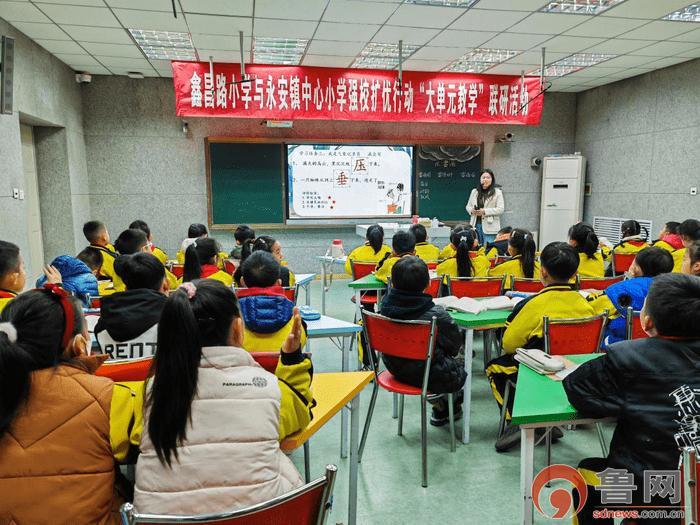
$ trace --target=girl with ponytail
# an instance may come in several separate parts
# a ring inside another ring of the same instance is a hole
[[[286,288],[295,286],[295,277],[292,271],[286,266],[280,242],[269,236],[263,236],[252,239],[244,241],[241,252],[241,260],[240,264],[233,275],[233,279],[237,287],[241,287],[242,266],[246,259],[255,251],[264,251],[272,254],[280,265],[280,274],[281,286]]]
[[[613,253],[626,254],[635,254],[648,247],[649,247],[648,241],[649,233],[646,229],[642,227],[638,221],[634,220],[627,220],[622,223],[621,228],[621,233],[622,237],[620,242],[613,247]]]
[[[448,275],[451,277],[482,277],[487,276],[490,266],[490,262],[483,254],[478,251],[478,240],[476,230],[467,225],[457,227],[452,231],[450,239],[451,245],[456,248],[454,256],[445,260],[437,266],[437,271],[438,275]]]
[[[352,274],[350,261],[366,262],[376,263],[385,258],[387,254],[391,254],[392,250],[388,245],[384,244],[384,229],[378,224],[374,224],[368,227],[366,235],[366,242],[361,246],[354,249],[347,257],[345,265],[345,270],[348,275]]]
[[[222,282],[225,286],[231,286],[233,283],[233,277],[219,268],[219,245],[215,239],[206,237],[197,239],[186,249],[183,275],[182,282],[188,282],[196,279],[205,278]]]
[[[243,347],[244,325],[236,297],[232,290],[213,280],[204,279],[185,283],[169,297],[164,307],[158,330],[158,347],[147,388],[144,428],[137,467],[134,504],[141,512],[159,514],[198,514],[223,512],[269,500],[303,484],[301,477],[292,463],[278,446],[281,439],[306,427],[310,420],[312,367],[309,358],[301,352],[302,319],[295,307],[293,327],[282,346],[275,375],[261,368]]]
[[[580,261],[578,273],[583,278],[604,278],[604,260],[599,248],[599,240],[592,227],[585,223],[581,222],[572,226],[568,232],[568,244],[572,246],[576,250],[579,255]]]
[[[539,264],[536,260],[536,244],[531,232],[525,229],[515,228],[511,233],[508,244],[508,254],[513,258],[500,264],[489,270],[488,276],[496,276],[507,275],[506,288],[512,288],[512,283],[514,278],[540,279],[540,269]]]

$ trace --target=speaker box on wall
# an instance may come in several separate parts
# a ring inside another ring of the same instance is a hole
[[[12,114],[13,110],[13,84],[14,62],[14,38],[2,36],[0,51],[0,113],[7,114]]]

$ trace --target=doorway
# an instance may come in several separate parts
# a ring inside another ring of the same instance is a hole
[[[25,124],[20,124],[21,146],[24,181],[24,194],[27,225],[29,253],[25,258],[28,269],[28,275],[36,276],[40,274],[44,264],[44,245],[43,240],[38,185],[36,155],[33,130],[32,126]]]

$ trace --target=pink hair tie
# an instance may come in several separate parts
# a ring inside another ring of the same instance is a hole
[[[180,289],[184,290],[187,295],[188,299],[192,300],[191,299],[195,296],[197,288],[194,284],[190,282],[187,282],[180,285]]]

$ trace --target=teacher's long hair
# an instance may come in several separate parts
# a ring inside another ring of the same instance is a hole
[[[477,186],[477,190],[480,198],[484,200],[494,195],[496,187],[496,181],[495,176],[492,170],[488,168],[484,168],[486,169],[481,170],[480,177],[483,173],[487,173],[491,176],[492,182],[487,191],[483,189],[480,180]]]

